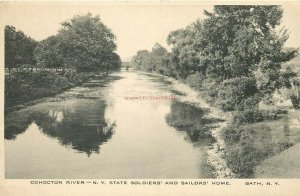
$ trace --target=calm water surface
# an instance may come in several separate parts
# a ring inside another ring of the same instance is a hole
[[[125,100],[124,97],[135,96],[161,96],[170,95],[185,96],[172,90],[170,84],[160,77],[125,71],[113,74],[104,80],[95,79],[79,87],[74,88],[49,100],[6,115],[5,120],[5,166],[6,178],[211,178],[210,169],[205,164],[205,153],[209,145],[213,140],[208,131],[208,126],[211,122],[202,118],[206,111],[194,107],[189,104],[180,102],[180,100]]]

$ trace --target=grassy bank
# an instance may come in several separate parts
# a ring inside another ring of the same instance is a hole
[[[40,71],[36,72],[26,71],[19,71],[17,72],[12,72],[10,76],[6,76],[5,81],[5,111],[17,110],[23,107],[29,102],[46,97],[52,96],[70,88],[80,84],[86,81],[93,76],[89,73],[60,73],[48,71]]]

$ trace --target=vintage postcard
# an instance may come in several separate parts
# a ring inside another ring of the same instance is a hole
[[[48,1],[4,1],[0,3],[1,51],[1,104],[1,121],[0,196],[29,195],[221,195],[298,195],[300,182],[300,21],[300,1],[273,1],[263,3],[258,1],[186,1]]]

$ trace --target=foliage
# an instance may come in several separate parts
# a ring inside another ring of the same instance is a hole
[[[59,46],[59,41],[57,37],[58,36],[51,36],[46,39],[41,41],[40,41],[34,51],[34,55],[37,62],[37,66],[40,67],[54,68],[63,67],[62,49]]]
[[[80,16],[76,16],[69,20],[62,23],[62,27],[57,35],[51,36],[44,40],[37,42],[30,38],[20,31],[16,31],[15,27],[9,26],[5,26],[5,67],[9,69],[10,76],[5,80],[5,95],[6,105],[10,106],[46,96],[52,95],[81,82],[87,78],[79,72],[102,71],[106,71],[119,69],[121,64],[120,58],[116,52],[115,35],[101,21],[99,16],[94,17],[90,14]],[[33,72],[33,70],[20,70],[11,74],[11,69],[16,67],[25,68],[39,67],[48,68],[75,68],[80,74],[69,73],[65,72],[61,73],[56,73],[41,71]]]
[[[190,86],[195,88],[199,90],[200,90],[203,83],[204,78],[206,78],[201,74],[203,73],[194,73],[196,74],[191,74],[187,76],[186,81]]]
[[[5,26],[5,67],[10,69],[22,66],[24,64],[35,64],[35,60],[33,54],[34,48],[36,47],[37,43],[36,41],[27,36],[21,31],[16,31],[16,28],[12,26]]]
[[[248,177],[252,174],[254,167],[267,157],[273,154],[272,146],[273,146],[271,135],[271,130],[268,126],[262,125],[249,125],[245,126],[230,126],[226,128],[223,132],[224,139],[227,145],[227,149],[225,153],[225,158],[229,167],[236,173],[240,174],[241,177]]]
[[[121,65],[121,67],[127,69],[125,70],[130,70],[128,69],[132,67],[132,66],[130,62],[122,62]]]
[[[237,124],[253,123],[258,122],[262,122],[264,119],[262,112],[257,109],[250,109],[246,110],[237,112],[234,116],[234,123]]]
[[[187,28],[183,29],[179,29],[174,31],[170,33],[167,39],[167,44],[172,45],[173,59],[174,65],[177,71],[177,76],[184,79],[191,73],[193,73],[197,71],[201,71],[205,76],[205,71],[202,70],[203,67],[199,58],[198,57],[201,52],[200,49],[202,48],[197,45],[196,47],[194,39],[196,39],[199,37],[197,34],[201,28],[201,24],[200,21],[196,21],[196,22],[188,26]]]
[[[30,71],[24,71],[20,72],[12,72],[10,76],[5,78],[5,106],[10,107],[25,103],[29,101],[56,94],[60,92],[78,84],[88,79],[87,75],[71,73],[66,74],[65,76],[63,75],[47,71],[32,72]]]
[[[241,127],[237,125],[230,125],[222,129],[222,136],[227,145],[230,145],[238,143],[240,139],[240,135],[243,130],[242,127]]]
[[[37,63],[40,67],[57,68],[55,67],[72,68],[78,69],[76,71],[82,72],[115,70],[120,68],[121,64],[120,58],[116,52],[115,36],[108,27],[103,24],[99,16],[93,17],[90,13],[86,15],[78,15],[69,20],[62,23],[62,27],[57,35],[51,36],[39,43],[34,52]]]
[[[161,44],[156,43],[153,47],[151,52],[150,52],[146,50],[142,50],[138,51],[136,55],[132,58],[132,63],[135,69],[138,70],[146,71],[151,72],[156,72],[161,74],[165,74],[166,72],[166,67],[168,63],[167,55],[168,57],[167,51],[165,48],[160,45]]]
[[[271,109],[267,110],[263,110],[261,111],[263,115],[265,121],[266,120],[277,120],[284,117],[288,114],[288,111],[287,110],[275,109]]]
[[[257,94],[254,95],[249,97],[242,102],[244,103],[239,106],[239,110],[256,109],[260,108],[259,107],[259,102],[261,101],[261,97]]]
[[[206,78],[215,80],[218,83],[222,82],[218,94],[218,102],[224,110],[233,110],[237,109],[241,110],[257,106],[260,101],[266,97],[270,96],[275,90],[284,86],[291,86],[290,79],[295,77],[295,73],[287,70],[285,71],[281,69],[283,63],[288,61],[297,55],[298,50],[291,48],[284,48],[284,44],[288,38],[288,34],[286,29],[282,29],[278,31],[283,12],[280,6],[242,5],[219,5],[214,7],[213,12],[203,12],[207,17],[203,20],[197,20],[187,27],[170,32],[167,38],[167,42],[171,47],[172,52],[160,56],[148,51],[140,51],[132,58],[136,65],[135,68],[139,70],[154,72],[183,79],[187,79],[188,83],[197,88],[204,85],[201,84]],[[247,86],[238,83],[245,82],[247,77],[251,81],[251,85]],[[211,100],[216,93],[214,88],[212,93],[206,91],[205,94],[212,94]],[[201,75],[201,79],[195,75]]]
[[[272,156],[277,153],[279,153],[285,149],[293,145],[286,137],[278,139],[280,140],[272,138],[272,132],[269,126],[259,123],[257,124],[250,124],[242,125],[234,124],[226,127],[222,129],[222,136],[226,144],[226,150],[224,156],[228,166],[234,172],[238,174],[243,178],[250,178],[253,173],[253,169],[264,160],[270,156]],[[278,110],[273,112],[281,113],[285,113],[285,111]]]
[[[243,103],[247,101],[248,98],[253,96],[258,92],[255,81],[253,78],[243,77],[239,78],[235,78],[226,80],[222,82],[218,91],[218,95],[217,102],[224,111],[230,111],[240,109],[240,107]]]
[[[298,97],[295,95],[291,95],[290,97],[292,104],[295,109],[300,109],[300,101],[299,97]]]
[[[116,49],[115,36],[110,29],[105,26],[101,21],[99,16],[94,17],[90,14],[80,16],[78,15],[69,20],[62,23],[62,27],[58,33],[57,38],[59,41],[59,46],[63,52],[62,55],[64,62],[63,61],[64,66],[73,66],[79,71],[109,70],[113,66],[120,66],[119,56],[114,53]]]

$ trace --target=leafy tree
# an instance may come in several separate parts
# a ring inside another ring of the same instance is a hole
[[[149,51],[145,50],[139,50],[136,55],[132,58],[132,63],[135,69],[138,70],[146,70],[149,65],[148,66],[150,55]]]
[[[194,34],[192,28],[193,27],[188,27],[185,29],[181,29],[174,31],[170,33],[167,39],[168,44],[173,46],[172,51],[174,53],[173,58],[174,65],[176,66],[176,70],[178,70],[177,75],[177,76],[185,79],[190,72],[190,70],[194,69],[197,64],[198,64],[196,56],[196,52],[193,47],[193,38]]]
[[[287,51],[283,49],[284,44],[288,38],[287,30],[283,29],[278,34],[275,28],[279,25],[282,17],[282,9],[278,6],[214,6],[214,13],[205,12],[209,19],[204,20],[202,35],[209,43],[208,52],[213,56],[210,65],[217,75],[221,77],[223,80],[235,77],[246,76],[253,77],[255,71],[259,72],[263,75],[272,75],[270,83],[275,83],[267,86],[261,86],[262,91],[274,90],[279,84],[275,82],[278,80],[280,68],[282,63],[289,60],[295,56],[297,52],[296,50]]]
[[[165,70],[165,66],[167,65],[168,61],[168,52],[164,47],[157,43],[155,43],[150,53],[148,50],[142,50],[138,51],[136,55],[132,58],[132,62],[133,66],[136,70],[141,70],[151,72],[156,72],[162,74],[164,74]]]
[[[218,91],[218,104],[221,106],[222,110],[227,111],[244,109],[243,105],[244,106],[249,105],[246,103],[251,101],[251,103],[256,102],[255,101],[256,97],[254,96],[256,95],[258,91],[256,86],[256,82],[254,78],[244,77],[237,77],[239,78],[234,78],[226,80],[221,83],[219,88]],[[253,105],[251,104],[251,109],[254,109],[255,105],[259,104],[258,103],[258,102]],[[251,98],[251,100],[248,99]]]
[[[165,59],[167,54],[167,50],[159,44],[157,43],[153,46],[151,54],[153,66],[153,70],[159,72],[157,73],[163,74],[164,72],[164,67]]]
[[[121,63],[122,63],[120,58],[118,54],[114,52],[113,52],[108,55],[107,56],[106,60],[107,60],[106,62],[108,66],[107,67],[108,70],[116,70],[120,69],[121,65]]]
[[[262,98],[271,94],[277,89],[286,85],[294,75],[283,72],[281,68],[283,63],[290,60],[297,55],[297,49],[289,48],[284,48],[284,44],[288,38],[288,34],[286,29],[282,29],[278,32],[276,28],[280,23],[283,12],[280,6],[225,6],[215,6],[213,12],[204,12],[207,18],[202,21],[198,20],[185,28],[174,31],[169,34],[167,41],[172,47],[173,59],[172,57],[173,64],[179,77],[184,78],[191,74],[195,74],[192,76],[213,78],[218,82],[236,78],[237,82],[241,78],[246,77],[250,80],[255,80],[258,96],[255,96],[256,103],[258,97]],[[228,97],[235,97],[236,95],[230,95],[230,90],[226,92]],[[239,100],[238,102],[242,103],[248,99],[248,97],[242,97],[246,100]],[[193,81],[202,81],[201,79],[197,80],[194,77]],[[195,72],[202,73],[196,75]],[[242,92],[238,89],[237,92]]]
[[[62,23],[62,28],[59,32],[57,36],[62,51],[62,57],[64,60],[63,62],[64,66],[73,66],[79,71],[107,70],[111,66],[110,63],[116,64],[112,67],[120,66],[120,62],[119,58],[115,52],[116,48],[115,40],[115,36],[108,27],[105,26],[101,21],[99,16],[93,17],[90,13],[82,16],[75,16],[70,20]]]
[[[51,36],[46,39],[38,43],[38,44],[34,51],[34,55],[37,62],[37,65],[40,67],[55,68],[61,67],[63,66],[62,51],[59,45],[58,41],[59,41],[56,36]]]
[[[34,55],[33,57],[33,52],[37,44],[37,42],[24,34],[22,31],[16,31],[16,28],[12,26],[5,26],[5,67],[9,69],[9,73],[12,67],[13,68],[19,67],[25,64],[31,64],[31,65],[35,64]]]

